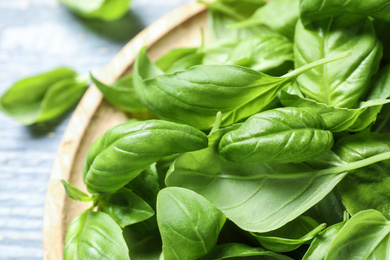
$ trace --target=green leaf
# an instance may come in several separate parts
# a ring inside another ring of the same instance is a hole
[[[185,59],[189,56],[193,55],[199,51],[199,48],[193,47],[191,48],[186,47],[182,48],[177,48],[170,51],[162,55],[155,63],[155,65],[161,69],[162,71],[167,72],[169,71],[172,72],[180,70],[176,68],[179,66],[177,64],[180,60]]]
[[[209,254],[208,254],[198,260],[212,260],[235,259],[243,259],[274,260],[292,260],[292,258],[266,250],[262,248],[258,247],[251,247],[245,244],[233,243],[225,244],[218,245],[211,250]]]
[[[164,75],[155,76],[159,71],[146,56],[146,49],[142,48],[134,66],[134,82],[136,91],[142,102],[152,113],[163,119],[191,125],[200,129],[210,129],[214,122],[216,113],[223,112],[222,126],[230,125],[262,110],[275,99],[280,90],[291,83],[301,74],[312,68],[331,61],[348,56],[348,52],[323,59],[307,65],[291,72],[281,77],[273,77],[241,66],[225,65],[206,65],[194,66],[188,70]]]
[[[390,218],[390,197],[389,193],[390,185],[390,173],[388,169],[390,169],[390,134],[368,133],[364,133],[343,138],[336,143],[334,150],[345,162],[353,162],[374,156],[378,154],[389,153],[387,160],[373,164],[369,166],[362,168],[356,170],[347,176],[338,186],[338,190],[342,198],[343,203],[349,212],[353,215],[363,210],[370,209],[374,209],[380,211],[386,218]]]
[[[390,98],[390,63],[379,70],[379,72],[375,75],[372,86],[366,98],[367,100],[384,99]]]
[[[178,186],[190,189],[200,194],[209,200],[231,220],[243,230],[258,232],[267,232],[277,229],[296,218],[320,201],[338,184],[345,175],[344,170],[336,167],[326,169],[331,161],[336,165],[344,164],[338,157],[331,153],[321,161],[319,158],[312,166],[306,163],[279,164],[271,163],[240,163],[228,162],[220,159],[217,152],[219,140],[225,133],[233,130],[228,128],[216,131],[210,136],[209,147],[203,150],[184,154],[179,157],[172,166],[166,178],[166,186]],[[333,170],[333,174],[328,175],[323,172]]]
[[[181,188],[173,187],[169,187],[160,191],[157,200],[157,220],[163,243],[163,251],[164,259],[195,259],[206,255],[215,245],[217,241],[218,235],[221,230],[226,218],[223,213],[216,208],[206,199],[192,191]]]
[[[307,25],[314,21],[321,20],[343,14],[348,13],[363,16],[372,16],[372,17],[390,22],[390,5],[388,0],[379,0],[361,1],[319,0],[301,0],[300,9],[301,19],[304,25]]]
[[[320,155],[329,150],[333,144],[333,136],[331,132],[323,129],[324,123],[321,117],[316,113],[308,110],[297,108],[278,108],[253,115],[242,124],[239,128],[228,133],[223,136],[219,144],[219,152],[222,158],[230,161],[259,163],[262,162],[272,162],[287,163],[292,162],[296,163],[312,159]]]
[[[345,225],[346,221],[345,221],[338,223],[327,228],[317,235],[311,244],[309,248],[305,254],[302,260],[323,260],[328,252],[330,246],[333,241],[337,235],[343,227]]]
[[[76,72],[68,68],[62,67],[34,76],[19,80],[4,93],[0,100],[0,111],[26,125],[30,125],[34,123],[50,121],[58,117],[68,110],[78,101],[85,91],[87,83],[78,79]]]
[[[126,188],[122,188],[112,194],[101,196],[99,202],[99,210],[100,210],[108,214],[117,222],[119,226],[123,227],[137,223],[146,220],[154,215],[154,210],[140,197],[135,194],[130,190]]]
[[[352,108],[358,106],[359,100],[363,98],[367,91],[369,90],[371,78],[377,71],[382,54],[382,46],[380,42],[376,37],[374,28],[371,20],[349,15],[344,15],[320,21],[305,28],[300,21],[297,23],[295,39],[294,53],[295,57],[295,67],[297,68],[311,62],[333,54],[351,50],[352,54],[350,57],[317,67],[307,72],[297,79],[297,82],[301,91],[306,97],[325,104],[339,107]]]
[[[190,126],[159,120],[149,120],[147,121],[133,121],[115,126],[110,129],[96,140],[89,149],[83,171],[83,179],[87,186],[88,191],[93,194],[103,194],[112,193],[125,185],[137,176],[151,164],[169,155],[200,149],[207,147],[207,138],[204,133]]]
[[[88,196],[88,194],[87,194],[75,187],[70,184],[63,179],[61,179],[61,183],[62,183],[68,196],[72,199],[74,200],[88,202],[93,200],[93,197]]]
[[[325,260],[338,259],[357,259],[361,260],[376,259],[387,259],[389,254],[390,227],[390,223],[380,212],[373,210],[365,210],[367,211],[362,211],[353,216],[344,226],[339,232],[332,242],[328,253],[325,258]]]
[[[282,227],[274,231],[266,233],[251,233],[252,237],[253,237],[265,248],[271,251],[276,252],[289,252],[294,250],[301,246],[301,245],[310,241],[320,232],[325,228],[326,224],[317,225],[319,224],[309,217],[305,216],[299,216],[298,218],[288,223]]]
[[[248,27],[249,26],[264,25],[268,27],[272,30],[279,33],[292,40],[294,39],[294,35],[295,27],[299,17],[299,0],[275,0],[256,10],[256,12],[249,18],[231,26],[231,27],[236,28]]]
[[[81,1],[75,0],[58,0],[66,7],[73,12],[83,17],[93,19],[97,19],[105,21],[111,21],[116,20],[120,18],[125,15],[128,11],[131,0],[85,0]]]
[[[378,38],[382,43],[383,47],[383,56],[389,63],[390,59],[390,22],[382,21],[384,20],[373,19],[374,26],[376,31],[376,34]]]
[[[64,260],[100,259],[107,259],[129,260],[128,249],[122,234],[122,230],[110,216],[103,212],[93,212],[89,210],[86,210],[76,217],[70,224],[66,237],[64,252],[63,251]]]
[[[284,106],[293,107],[306,108],[321,115],[322,118],[325,124],[325,129],[335,132],[350,131],[360,131],[371,125],[375,120],[383,105],[390,102],[390,100],[382,99],[371,100],[360,103],[358,108],[345,108],[329,105],[296,95],[290,94],[282,90],[280,100]]]
[[[106,85],[99,81],[91,75],[91,79],[102,93],[105,99],[114,106],[123,111],[131,113],[138,112],[145,112],[146,110],[137,97],[134,88],[132,75],[128,75],[123,77],[119,79],[111,85]]]
[[[158,230],[157,221],[155,215],[153,217],[145,221],[132,225],[125,227],[123,231],[123,235],[129,249],[129,253],[131,260],[160,260],[160,256],[162,253],[162,243],[159,231]]]

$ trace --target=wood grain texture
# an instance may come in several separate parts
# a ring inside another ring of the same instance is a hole
[[[110,127],[127,121],[129,117],[116,109],[103,100],[102,96],[95,86],[91,86],[76,109],[65,132],[51,173],[45,206],[43,237],[44,259],[62,259],[62,252],[67,228],[74,217],[89,206],[88,203],[72,201],[67,197],[60,181],[63,178],[80,189],[86,190],[82,180],[82,166],[89,147],[97,137],[104,133]],[[133,63],[141,47],[147,45],[150,58],[155,59],[172,48],[187,46],[200,46],[200,28],[206,28],[206,10],[203,6],[196,3],[190,3],[173,11],[143,31],[126,45],[107,66],[100,75],[99,79],[106,83],[110,83],[131,72]]]

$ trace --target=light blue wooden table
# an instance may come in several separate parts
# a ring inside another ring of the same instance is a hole
[[[18,79],[63,65],[72,67],[81,73],[86,73],[103,68],[122,46],[144,28],[168,12],[191,0],[133,0],[131,10],[123,19],[111,23],[107,23],[82,19],[70,13],[55,0],[0,0],[0,93],[2,93]],[[17,259],[42,259],[43,255],[42,242],[42,230],[44,205],[48,181],[53,161],[61,139],[71,114],[66,115],[62,120],[48,124],[26,127],[0,113],[0,259],[12,260]]]

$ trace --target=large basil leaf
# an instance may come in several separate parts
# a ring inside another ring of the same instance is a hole
[[[30,125],[34,123],[43,122],[55,119],[67,111],[78,101],[85,91],[87,84],[84,80],[80,80],[77,76],[76,72],[68,68],[62,67],[41,74],[23,79],[17,82],[3,94],[0,100],[0,111],[26,125]]]
[[[299,67],[332,54],[342,52],[346,50],[352,50],[352,55],[347,58],[317,67],[312,70],[307,72],[297,79],[300,89],[306,97],[328,105],[333,105],[337,107],[353,108],[357,106],[360,99],[368,92],[372,75],[377,71],[382,53],[382,47],[380,42],[376,37],[374,29],[371,20],[351,15],[342,15],[330,19],[322,20],[305,28],[300,21],[297,23],[294,48],[295,62],[295,67]]]
[[[344,204],[348,211],[353,215],[363,210],[370,209],[375,209],[381,212],[386,218],[390,218],[390,196],[389,192],[390,188],[390,134],[369,133],[366,133],[343,138],[336,143],[334,150],[345,162],[354,162],[380,154],[387,154],[387,160],[373,164],[364,168],[358,169],[351,173],[338,185],[338,189]]]
[[[89,149],[83,171],[83,179],[89,192],[93,194],[112,193],[125,185],[137,176],[151,164],[169,155],[189,151],[201,149],[207,146],[207,138],[204,133],[190,126],[178,124],[161,120],[151,120],[147,121],[132,121],[112,127],[95,141]]]
[[[274,252],[287,252],[295,250],[303,244],[308,242],[312,240],[315,236],[325,228],[326,224],[322,224],[320,225],[315,221],[309,217],[305,216],[299,216],[298,218],[288,223],[284,226],[274,231],[266,233],[251,233],[252,237],[256,239],[263,247]]]
[[[91,74],[91,79],[102,93],[105,99],[114,106],[123,111],[131,113],[138,112],[145,112],[146,110],[144,106],[140,102],[136,95],[133,84],[133,79],[132,75],[128,75],[121,78],[112,84],[108,85],[104,84],[95,78]]]
[[[196,259],[205,255],[215,246],[219,234],[226,219],[223,213],[216,208],[206,199],[192,191],[186,189],[174,187],[169,187],[160,191],[157,198],[157,220],[163,243],[163,251],[164,259],[170,260],[171,259]]]
[[[157,221],[155,215],[153,217],[145,221],[128,226],[123,229],[123,235],[129,249],[130,260],[160,260],[160,256],[162,253],[162,243],[159,231],[158,230]]]
[[[306,161],[314,158],[329,150],[333,144],[333,136],[331,132],[323,129],[325,124],[319,114],[304,109],[296,108],[280,108],[269,110],[252,116],[243,123],[239,128],[228,133],[223,136],[219,144],[219,152],[222,158],[230,161],[241,162],[277,162],[281,163],[298,162]]]
[[[211,134],[208,149],[183,154],[175,161],[166,177],[166,185],[171,186],[180,186],[193,190],[205,197],[225,213],[227,217],[242,229],[255,232],[266,232],[274,230],[293,220],[323,199],[338,183],[345,175],[344,170],[334,167],[329,169],[335,174],[324,174],[323,164],[328,167],[330,162],[340,166],[344,163],[331,153],[323,161],[316,159],[319,170],[315,170],[312,166],[306,163],[278,164],[272,163],[256,164],[227,162],[219,158],[218,152],[218,145],[220,138],[232,128],[217,130]]]
[[[77,0],[59,0],[62,4],[75,13],[83,17],[88,18],[98,19],[106,21],[112,21],[118,19],[127,13],[131,2],[131,0],[85,0],[81,1]]]
[[[390,223],[380,212],[373,210],[365,210],[367,211],[362,211],[353,216],[342,228],[332,242],[329,248],[329,251],[324,260],[341,259],[357,259],[361,260],[376,259],[388,259],[389,253],[390,229]]]
[[[216,113],[223,112],[222,126],[227,126],[258,112],[267,106],[278,94],[281,89],[290,84],[301,74],[317,66],[337,59],[346,57],[350,53],[344,53],[326,58],[309,64],[280,77],[273,77],[241,66],[219,65],[209,66],[205,65],[195,66],[188,70],[164,75],[157,75],[159,71],[146,56],[146,48],[142,48],[135,62],[134,69],[134,85],[141,102],[153,113],[159,117],[168,120],[191,125],[201,129],[210,129],[214,122]]]
[[[348,13],[365,16],[371,16],[375,18],[384,20],[390,22],[390,4],[388,0],[377,0],[363,1],[331,0],[301,0],[300,7],[301,20],[305,26],[313,21],[320,20],[339,15],[343,14]]]
[[[378,99],[361,102],[360,103],[358,108],[345,108],[329,105],[296,95],[290,94],[282,90],[280,99],[281,103],[285,106],[297,107],[311,109],[309,110],[320,114],[325,124],[325,128],[333,132],[351,131],[360,131],[371,125],[375,120],[383,105],[390,102],[390,100],[382,99]]]
[[[299,17],[299,0],[275,0],[260,8],[250,17],[247,19],[232,26],[235,28],[248,27],[246,26],[264,25],[277,32],[292,40],[294,39],[295,26]]]
[[[107,259],[130,260],[128,253],[128,249],[122,234],[122,230],[110,216],[103,212],[93,212],[87,209],[75,218],[70,225],[66,237],[65,246],[63,254],[65,260],[99,259]]]
[[[309,248],[302,259],[303,260],[323,260],[328,252],[330,246],[333,241],[339,232],[343,227],[347,221],[343,221],[343,222],[338,223],[331,226],[327,228],[317,235],[311,244]]]
[[[292,260],[292,258],[270,251],[264,249],[259,247],[251,247],[245,244],[233,243],[225,244],[218,245],[211,250],[209,254],[199,259],[200,260],[212,260],[235,259],[251,259],[256,260],[254,259],[261,260]]]
[[[130,190],[126,188],[122,188],[112,194],[101,196],[99,200],[99,210],[100,210],[110,215],[122,228],[126,226],[140,222],[146,220],[154,215],[154,210],[141,198],[135,194]]]

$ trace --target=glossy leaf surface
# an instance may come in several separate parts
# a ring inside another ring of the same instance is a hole
[[[147,121],[132,121],[113,127],[97,139],[89,149],[83,171],[83,179],[87,186],[87,189],[93,194],[112,193],[125,185],[137,176],[151,164],[168,155],[201,149],[207,146],[207,138],[205,134],[190,126],[178,124],[161,120],[151,120]]]
[[[223,136],[219,144],[219,154],[226,160],[238,162],[276,162],[283,163],[296,162],[294,163],[305,161],[317,157],[331,148],[333,144],[333,136],[331,132],[323,129],[324,125],[322,118],[316,113],[308,110],[297,108],[277,108],[279,109],[268,110],[250,117],[236,130],[230,132]]]
[[[171,187],[161,190],[157,198],[157,220],[163,243],[163,248],[164,260],[176,259],[180,260],[185,259],[196,259],[205,255],[215,246],[218,237],[226,218],[223,213],[216,208],[207,200],[195,192],[186,189],[175,187]]]
[[[88,210],[83,212],[74,219],[70,225],[66,237],[64,252],[64,260],[102,259],[107,259],[129,260],[128,249],[124,240],[121,229],[109,215],[103,212],[93,212]]]
[[[141,198],[135,194],[130,190],[126,188],[122,188],[112,194],[101,196],[99,202],[99,210],[100,210],[108,214],[117,222],[119,226],[123,227],[143,221],[153,216],[155,211]]]
[[[301,76],[297,80],[300,89],[306,97],[322,103],[338,107],[353,108],[357,106],[360,99],[367,93],[370,86],[370,80],[373,74],[377,71],[382,53],[382,48],[381,44],[377,38],[371,20],[349,15],[345,15],[323,20],[306,28],[298,21],[296,29],[294,52],[296,68],[335,53],[351,50],[352,54],[350,57],[317,67]]]

